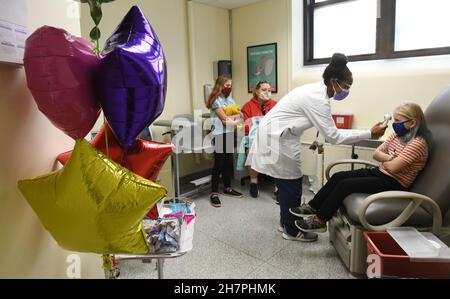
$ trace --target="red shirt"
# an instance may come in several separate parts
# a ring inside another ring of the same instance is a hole
[[[277,101],[270,99],[263,104],[259,102],[257,99],[253,98],[250,100],[242,107],[241,112],[242,112],[245,126],[245,133],[247,136],[249,132],[252,125],[252,117],[258,116],[262,116],[268,113],[277,103]],[[265,106],[265,113],[263,113],[263,105]]]

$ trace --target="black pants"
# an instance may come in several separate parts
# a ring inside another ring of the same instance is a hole
[[[225,188],[231,187],[231,178],[233,170],[233,160],[234,138],[234,133],[226,133],[214,137],[214,145],[215,149],[214,156],[214,165],[212,171],[212,192],[219,192],[219,181],[220,175],[222,175],[223,183]]]
[[[299,230],[294,223],[296,217],[289,212],[289,208],[293,208],[299,206],[301,202],[302,190],[302,178],[298,179],[291,180],[279,179],[275,179],[275,182],[278,189],[278,197],[280,208],[280,223],[284,228],[289,235],[294,236],[298,234]]]
[[[363,169],[339,172],[333,175],[330,179],[319,191],[316,195],[309,203],[310,206],[318,211],[317,216],[324,221],[330,220],[340,207],[347,196],[353,193],[363,193],[374,194],[379,192],[399,190],[404,192],[405,188],[393,178],[384,174],[377,168],[375,169]]]

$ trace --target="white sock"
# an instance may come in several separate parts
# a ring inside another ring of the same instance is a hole
[[[258,183],[258,179],[256,178],[251,178],[251,183],[253,183],[257,184]]]

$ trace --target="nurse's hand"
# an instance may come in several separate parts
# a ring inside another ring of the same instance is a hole
[[[385,131],[388,126],[382,122],[379,122],[371,129],[372,139],[378,139],[382,136],[384,135]]]

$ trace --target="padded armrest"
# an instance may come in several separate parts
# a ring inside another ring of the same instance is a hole
[[[330,175],[329,175],[332,168],[338,165],[349,164],[353,165],[358,164],[374,167],[379,167],[379,165],[375,163],[369,161],[356,159],[343,159],[345,160],[340,160],[333,162],[330,164],[328,166],[325,173],[326,179],[328,180],[330,179]]]
[[[398,227],[403,225],[408,220],[418,207],[425,203],[429,204],[432,208],[433,212],[433,233],[438,235],[442,226],[442,214],[438,204],[430,198],[421,194],[403,191],[385,191],[387,192],[382,192],[368,196],[364,201],[360,209],[359,214],[360,223],[367,229],[373,231],[383,231],[391,227]],[[392,199],[394,198],[411,200],[409,204],[397,218],[387,224],[376,226],[369,224],[365,216],[368,208],[375,200]]]

